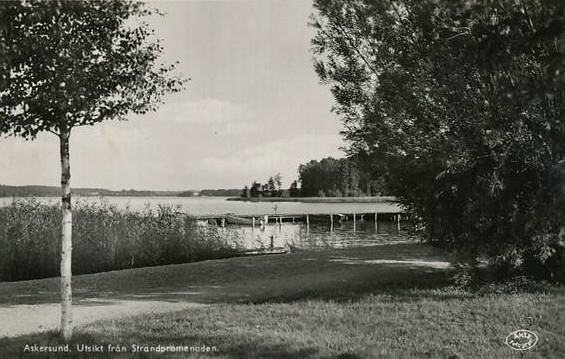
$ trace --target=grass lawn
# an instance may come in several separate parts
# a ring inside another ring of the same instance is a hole
[[[188,285],[202,291],[202,297],[193,296],[189,299],[210,304],[188,310],[103,321],[77,328],[71,347],[73,353],[37,354],[22,352],[26,344],[53,345],[60,343],[57,333],[51,332],[0,339],[0,358],[208,358],[510,358],[565,358],[565,290],[557,288],[541,291],[506,294],[490,290],[474,292],[451,287],[445,270],[430,270],[425,267],[400,265],[403,259],[408,263],[419,253],[421,259],[432,263],[438,254],[423,246],[400,245],[370,250],[364,249],[250,258],[238,258],[185,265],[160,267],[76,277],[77,288],[84,296],[97,288],[99,294],[112,292],[122,298],[134,293],[164,296],[164,292],[178,291]],[[539,335],[539,344],[522,354],[507,347],[503,341],[509,333],[519,329],[530,329]],[[131,345],[158,346],[216,347],[215,353],[133,353]],[[6,300],[18,290],[33,294],[33,282],[18,283],[0,283],[0,299]],[[82,344],[103,345],[103,353],[79,353],[76,348]],[[127,346],[126,353],[108,353],[107,344]],[[182,300],[181,295],[171,295],[170,300]],[[389,259],[385,265],[374,258]],[[33,280],[36,287],[46,283]],[[31,301],[39,302],[38,293]],[[215,291],[205,291],[210,285]]]

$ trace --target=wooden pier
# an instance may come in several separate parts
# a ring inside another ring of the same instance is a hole
[[[397,222],[400,230],[400,224],[402,220],[406,220],[410,215],[404,211],[400,209],[397,211],[393,211],[369,213],[314,213],[278,214],[274,213],[266,214],[235,214],[231,213],[221,214],[214,214],[194,215],[181,212],[175,213],[179,216],[204,223],[215,224],[219,226],[224,227],[229,224],[234,225],[247,225],[253,227],[260,226],[264,226],[268,224],[299,223],[304,223],[309,226],[312,223],[328,223],[332,227],[336,223],[353,221],[354,231],[359,221],[374,221],[376,229],[378,226],[378,221]]]
[[[410,219],[410,214],[400,209],[396,211],[361,213],[290,213],[279,214],[277,213],[263,214],[235,214],[231,213],[221,214],[207,214],[195,215],[182,212],[176,212],[177,217],[194,221],[199,226],[211,226],[219,228],[240,228],[244,227],[251,228],[251,231],[263,231],[268,227],[278,227],[282,232],[283,224],[290,225],[299,223],[304,224],[307,232],[310,230],[311,224],[322,224],[322,226],[329,226],[330,232],[334,232],[334,228],[339,228],[342,223],[346,222],[353,223],[353,232],[356,232],[361,221],[366,224],[374,222],[374,228],[377,232],[379,222],[397,223],[397,227],[400,232],[401,226],[401,221]],[[270,241],[265,247],[257,248],[253,248],[241,251],[240,255],[255,255],[278,254],[288,253],[295,250],[288,245],[281,247],[275,247],[274,236],[271,236]]]

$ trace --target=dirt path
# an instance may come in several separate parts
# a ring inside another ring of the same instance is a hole
[[[74,325],[78,326],[90,323],[99,320],[121,318],[146,313],[155,313],[186,309],[202,305],[202,304],[183,302],[185,303],[178,303],[159,301],[144,301],[122,300],[117,301],[105,300],[92,300],[91,303],[87,301],[73,307],[73,319]],[[60,304],[38,304],[36,305],[23,305],[13,306],[6,308],[0,308],[0,337],[13,337],[21,335],[58,329],[60,324],[60,314],[61,308]]]
[[[272,300],[283,301],[293,298],[302,297],[305,293],[335,289],[356,290],[371,285],[420,281],[435,273],[443,273],[448,265],[444,257],[431,247],[417,244],[399,244],[377,247],[348,249],[266,256],[233,258],[195,263],[134,269],[78,276],[74,277],[74,324],[78,326],[104,319],[113,319],[153,312],[164,312],[192,308],[196,306],[217,303],[259,302]],[[56,329],[59,327],[60,313],[58,277],[39,280],[5,283],[0,283],[0,337],[10,337]]]

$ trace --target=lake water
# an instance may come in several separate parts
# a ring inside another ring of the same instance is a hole
[[[115,205],[119,208],[141,211],[148,208],[155,210],[160,205],[169,205],[178,206],[178,211],[198,216],[232,213],[238,215],[276,215],[330,213],[348,214],[348,220],[334,223],[298,223],[270,223],[263,227],[259,226],[234,225],[230,224],[224,227],[220,225],[210,225],[225,239],[243,249],[250,250],[277,248],[282,247],[303,250],[314,250],[358,246],[369,246],[418,240],[412,233],[412,222],[404,221],[398,223],[392,215],[384,215],[388,213],[397,213],[401,208],[393,203],[346,203],[254,202],[228,201],[222,197],[74,197],[75,202],[99,203],[103,201]],[[36,199],[42,203],[58,204],[61,199],[53,197],[40,197]],[[14,200],[11,198],[0,198],[0,206],[8,205]],[[351,214],[359,214],[364,213],[371,214],[362,219],[358,215],[354,224]],[[382,213],[376,226],[373,213]]]
[[[270,203],[266,202],[255,202],[227,201],[225,197],[78,197],[74,196],[74,202],[83,201],[90,203],[98,203],[105,201],[123,209],[127,208],[138,211],[148,208],[155,209],[160,205],[171,205],[179,207],[179,211],[193,215],[217,215],[229,213],[241,215],[271,215],[328,213],[342,213],[346,214],[361,213],[390,213],[399,211],[400,207],[393,203],[317,203],[283,202]],[[60,202],[60,198],[52,197],[36,197],[39,202],[56,204]],[[14,200],[10,197],[0,197],[0,206],[8,205]]]
[[[225,237],[231,241],[248,250],[253,249],[261,249],[268,252],[271,248],[291,248],[291,250],[304,250],[308,251],[325,249],[380,245],[398,243],[414,242],[420,239],[413,234],[413,224],[407,221],[399,223],[395,221],[380,221],[376,227],[373,219],[369,220],[356,221],[355,226],[352,221],[331,224],[327,223],[294,223],[270,224],[262,228],[258,227],[231,225],[218,229],[223,232]]]

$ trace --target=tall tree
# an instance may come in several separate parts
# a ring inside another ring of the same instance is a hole
[[[268,182],[264,185],[263,194],[264,197],[275,197],[276,195],[276,187],[274,178],[272,176],[266,181]]]
[[[565,255],[565,195],[562,184],[565,179],[565,19],[565,2],[549,0],[468,1],[426,0],[371,1],[315,0],[317,13],[311,24],[318,30],[312,44],[317,56],[315,68],[323,82],[330,85],[336,101],[335,111],[343,120],[351,154],[366,153],[376,166],[382,167],[390,190],[422,219],[430,238],[469,254],[469,260],[486,255],[502,266],[533,273],[546,271],[549,276],[561,280]]]
[[[278,173],[273,177],[275,188],[275,189],[273,197],[281,197],[282,195],[282,177],[280,173]]]
[[[292,197],[299,197],[300,195],[300,190],[298,187],[298,183],[296,180],[292,182],[289,188],[289,196]]]
[[[141,114],[157,109],[165,93],[182,89],[184,80],[174,75],[174,66],[160,63],[159,57],[163,50],[159,42],[152,39],[153,31],[140,19],[153,13],[141,3],[125,1],[12,1],[0,3],[0,112],[0,134],[19,136],[33,140],[40,132],[48,132],[58,136],[60,145],[62,204],[61,276],[62,310],[61,328],[64,339],[69,340],[72,334],[72,296],[71,283],[72,219],[70,181],[71,176],[69,142],[72,129],[79,126],[90,126],[105,120],[125,120],[129,113]]]
[[[249,198],[250,196],[250,188],[246,185],[242,191],[241,196],[241,197],[245,198]]]
[[[360,171],[357,162],[352,158],[333,159],[332,157],[324,158],[320,161],[313,160],[305,164],[301,164],[298,169],[302,190],[302,195],[307,196],[315,196],[322,194],[333,197],[350,196],[358,196],[363,194],[359,187],[360,179]]]
[[[262,193],[262,185],[259,183],[255,181],[254,180],[249,190],[250,194],[250,197],[260,197]]]

